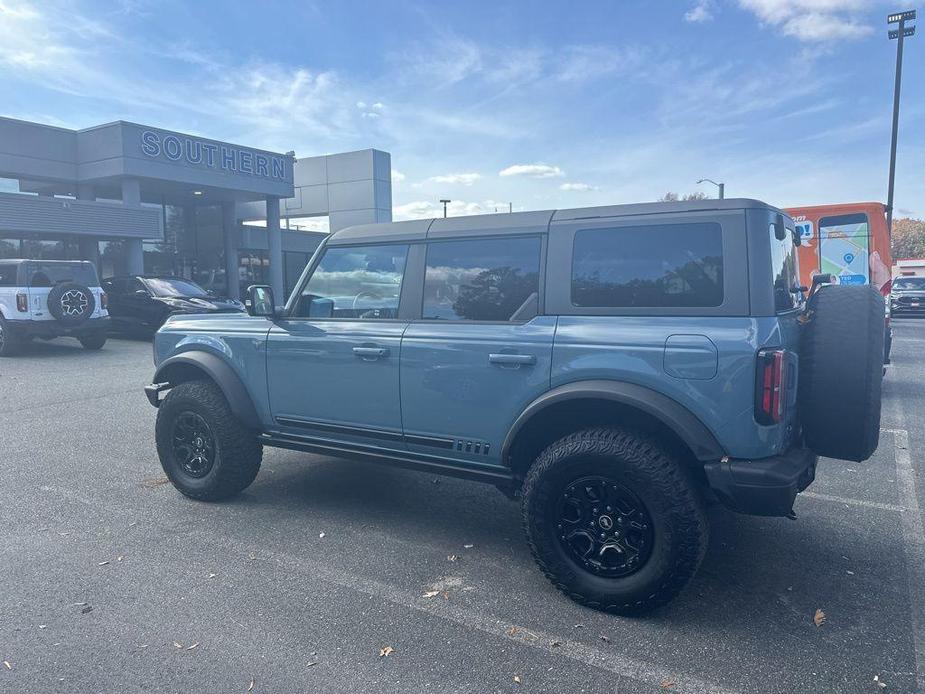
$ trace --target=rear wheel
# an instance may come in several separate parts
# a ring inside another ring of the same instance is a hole
[[[16,354],[19,350],[22,344],[22,339],[15,335],[9,330],[8,325],[4,319],[0,316],[0,357],[7,357]]]
[[[207,381],[193,381],[178,385],[170,390],[158,409],[156,428],[157,451],[165,473],[177,489],[185,495],[198,500],[215,501],[231,497],[248,487],[257,476],[262,458],[262,446],[251,431],[240,423],[231,411],[223,394],[214,383]]]
[[[701,497],[681,466],[651,438],[621,429],[601,428],[577,432],[555,442],[540,455],[529,470],[523,489],[523,517],[528,540],[540,568],[556,587],[580,604],[604,611],[625,615],[642,614],[668,602],[680,592],[697,570],[708,545],[708,526]]]

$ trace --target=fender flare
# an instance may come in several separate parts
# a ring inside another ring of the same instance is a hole
[[[168,358],[158,366],[154,378],[154,384],[165,383],[175,384],[171,379],[171,372],[177,373],[178,367],[192,367],[203,372],[219,387],[226,399],[233,413],[244,425],[257,430],[261,429],[261,422],[249,393],[237,373],[220,357],[202,350],[191,350]]]
[[[570,400],[587,399],[605,399],[635,408],[657,419],[674,432],[690,449],[699,461],[717,461],[725,456],[725,452],[710,430],[687,408],[673,399],[647,387],[625,382],[605,380],[586,380],[559,386],[543,394],[527,406],[511,426],[502,446],[501,460],[508,461],[511,449],[520,430],[537,414],[552,405]]]

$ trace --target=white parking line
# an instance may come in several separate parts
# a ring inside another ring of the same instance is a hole
[[[837,496],[805,491],[799,496],[807,498],[833,502],[854,506],[864,507],[896,512],[903,512],[905,508],[898,505]]]
[[[897,473],[897,485],[901,502],[905,509],[901,514],[901,522],[904,550],[906,557],[909,598],[917,676],[917,688],[919,692],[925,692],[925,605],[918,594],[925,586],[925,528],[916,490],[914,471],[910,452],[908,431],[902,427],[891,430],[894,438],[894,451]],[[897,408],[897,422],[904,427],[905,421],[905,413],[900,401]]]

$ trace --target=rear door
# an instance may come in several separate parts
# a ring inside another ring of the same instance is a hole
[[[514,418],[533,400],[548,389],[556,318],[540,315],[541,275],[544,241],[542,235],[527,235],[431,241],[427,244],[422,316],[408,327],[402,341],[401,376],[401,404],[404,432],[409,451],[469,459],[473,465],[499,465],[502,442]]]

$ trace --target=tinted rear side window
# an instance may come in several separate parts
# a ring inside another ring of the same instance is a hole
[[[527,320],[535,315],[538,298],[541,240],[537,237],[516,237],[442,242],[433,242],[428,246],[422,317],[426,319],[493,321]]]
[[[716,307],[724,303],[722,227],[716,223],[688,223],[582,230],[575,233],[571,288],[571,299],[574,306],[610,308],[638,307]]]

